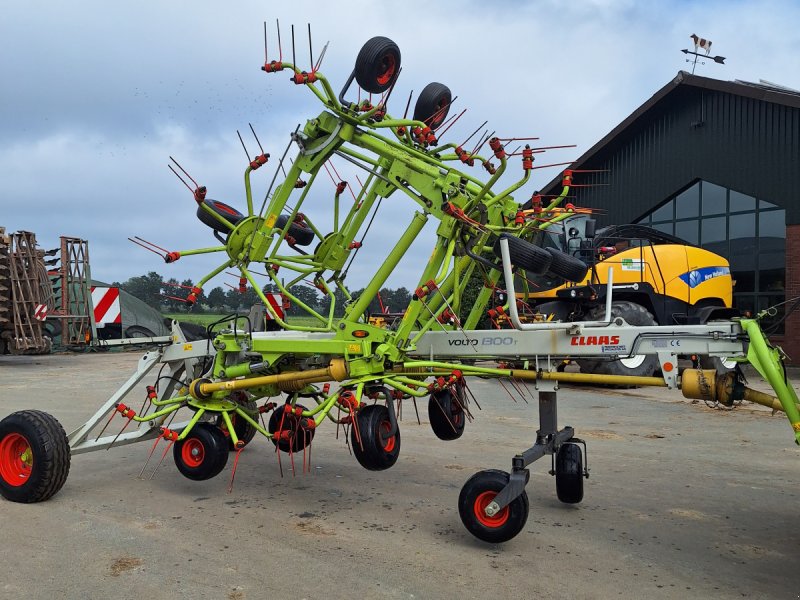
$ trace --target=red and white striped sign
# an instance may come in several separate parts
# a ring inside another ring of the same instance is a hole
[[[281,320],[285,319],[285,315],[283,307],[283,299],[281,294],[277,293],[266,293],[265,296],[270,306]],[[274,320],[271,313],[268,310],[266,313],[266,320]]]
[[[107,324],[116,324],[121,323],[121,314],[119,294],[119,288],[107,287],[91,287],[92,301],[96,325],[101,327]]]
[[[35,306],[34,313],[34,319],[41,321],[45,321],[48,313],[48,309],[46,304],[39,304]]]

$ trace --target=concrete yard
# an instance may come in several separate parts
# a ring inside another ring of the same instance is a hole
[[[509,469],[512,455],[532,444],[537,426],[537,406],[513,401],[496,382],[478,381],[471,386],[483,407],[460,440],[441,443],[428,428],[426,403],[420,403],[421,425],[417,424],[411,404],[404,405],[401,456],[395,467],[382,473],[361,469],[329,422],[319,429],[312,451],[313,474],[280,477],[272,443],[259,437],[242,453],[232,494],[227,493],[233,459],[219,477],[205,482],[188,481],[177,472],[170,453],[152,481],[136,479],[152,444],[147,442],[73,457],[70,476],[61,492],[45,504],[23,505],[0,500],[0,520],[6,543],[0,575],[0,598],[217,598],[234,600],[264,598],[536,598],[800,598],[798,489],[800,454],[786,417],[746,406],[728,413],[685,401],[676,390],[603,390],[569,387],[560,390],[560,420],[588,442],[590,473],[583,503],[571,507],[558,502],[548,459],[535,464],[529,487],[531,514],[522,534],[502,546],[475,540],[460,523],[456,504],[461,486],[476,471],[487,468]],[[68,432],[81,424],[131,373],[139,355],[132,353],[0,357],[0,416],[33,407],[56,415]]]

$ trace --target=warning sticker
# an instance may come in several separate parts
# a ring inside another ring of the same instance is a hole
[[[644,266],[642,260],[626,258],[622,260],[621,266],[623,271],[635,271],[640,272],[644,270]]]

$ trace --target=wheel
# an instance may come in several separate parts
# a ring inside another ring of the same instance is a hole
[[[355,77],[359,86],[367,92],[377,94],[386,91],[392,84],[399,72],[401,63],[401,54],[398,46],[390,39],[380,36],[376,36],[367,41],[361,49],[357,57],[355,65]]]
[[[375,404],[363,407],[358,412],[356,416],[358,420],[358,431],[360,435],[360,444],[355,428],[351,428],[351,444],[355,457],[364,468],[375,471],[388,469],[396,463],[400,450],[400,433],[398,428],[394,436],[383,439],[391,430],[392,426],[388,409],[382,405]]]
[[[456,391],[452,389],[438,390],[430,395],[428,406],[428,414],[432,430],[438,438],[445,441],[458,439],[462,436],[466,423],[466,416],[463,409],[463,387]],[[454,398],[454,393],[459,395]]]
[[[207,198],[203,200],[203,204],[235,226],[244,218],[244,215],[232,207],[222,202]],[[216,231],[226,233],[230,232],[229,228],[210,214],[202,206],[198,206],[196,214],[199,220],[209,227]]]
[[[713,369],[719,374],[725,374],[736,370],[737,363],[735,360],[725,357],[700,356],[698,359],[700,369]]]
[[[137,325],[129,326],[125,331],[125,338],[146,338],[155,337],[155,334],[151,330],[146,327]]]
[[[432,82],[425,87],[419,95],[416,102],[413,116],[414,120],[423,122],[432,129],[438,128],[445,120],[449,111],[450,105],[452,98],[450,89],[446,85],[436,82]]]
[[[226,465],[228,457],[228,442],[223,432],[213,424],[203,422],[195,425],[185,439],[175,443],[173,447],[173,457],[180,473],[189,479],[197,481],[207,480],[219,474]]]
[[[295,222],[293,222],[289,227],[286,235],[293,238],[295,241],[295,245],[303,246],[307,246],[313,242],[315,238],[315,235],[312,229],[300,225]],[[282,230],[289,218],[289,215],[280,215],[276,220],[274,228],[275,227]]]
[[[581,502],[583,498],[583,467],[581,447],[577,444],[568,442],[561,445],[557,453],[555,461],[555,473],[557,497],[562,503],[575,504]]]
[[[598,360],[577,360],[582,371],[600,374],[651,377],[659,367],[657,355],[646,355],[642,354],[608,361]],[[626,301],[612,302],[611,316],[612,320],[619,317],[625,320],[628,324],[636,326],[653,326],[658,325],[654,317],[648,310],[636,303]],[[601,320],[605,318],[604,307],[597,307],[588,314],[587,320]]]
[[[287,433],[281,435],[280,441],[275,437],[271,438],[272,442],[283,452],[296,452],[301,451],[312,442],[315,433],[315,429],[300,429],[300,417],[294,412],[285,413],[283,405],[273,411],[268,422],[268,431],[273,435],[280,430]],[[297,404],[294,409],[307,410],[303,405]]]
[[[248,422],[238,417],[237,413],[231,413],[230,418],[238,440],[246,445],[252,440],[257,432],[256,428]],[[237,403],[240,407],[247,411],[255,419],[257,419],[258,409],[256,401],[249,399],[246,393],[239,391],[228,396],[230,400]],[[215,425],[221,429],[227,440],[228,450],[239,450],[234,446],[233,441],[228,432],[222,415],[219,415],[216,420]]]
[[[545,249],[551,256],[551,263],[548,272],[571,282],[582,282],[585,278],[588,271],[588,265],[576,257],[570,255],[553,248],[549,247]]]
[[[45,501],[57,493],[65,483],[70,469],[70,448],[66,433],[60,423],[49,414],[35,410],[26,410],[13,413],[0,421],[0,492],[6,499],[14,502],[29,503]]]
[[[502,543],[515,537],[523,528],[527,520],[529,511],[529,501],[525,491],[494,516],[486,515],[485,509],[508,483],[510,474],[499,470],[484,470],[473,475],[463,486],[459,496],[458,505],[460,518],[468,531],[481,540],[492,543]]]
[[[550,266],[551,262],[551,257],[549,253],[543,249],[526,241],[514,236],[506,234],[501,234],[495,243],[494,248],[495,255],[499,258],[502,257],[500,245],[500,239],[507,239],[511,263],[516,266],[535,274],[544,274]]]

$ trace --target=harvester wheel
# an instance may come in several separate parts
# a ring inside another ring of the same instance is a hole
[[[252,440],[257,432],[256,428],[248,422],[241,418],[235,413],[231,413],[230,418],[238,440],[246,445]],[[258,416],[258,409],[256,401],[249,399],[244,392],[238,391],[230,395],[229,399],[237,404],[246,411],[257,421]],[[215,424],[222,430],[228,441],[228,446],[229,450],[237,450],[233,443],[232,439],[228,433],[224,420],[221,415],[218,416]]]
[[[385,92],[392,84],[399,73],[401,62],[401,53],[396,43],[386,37],[376,36],[367,41],[360,50],[355,63],[355,77],[359,86],[367,92],[376,94]]]
[[[35,410],[27,410],[13,413],[0,421],[0,492],[7,500],[23,503],[32,503],[47,500],[59,491],[66,481],[70,467],[70,449],[67,436],[61,424],[49,414]]]
[[[202,422],[194,426],[186,438],[175,443],[173,447],[173,457],[179,471],[190,480],[200,481],[212,478],[220,473],[226,465],[228,457],[228,444],[227,439],[221,430],[213,424]]]
[[[580,282],[584,280],[588,271],[588,265],[576,257],[570,255],[553,248],[549,247],[545,249],[551,256],[551,263],[549,269],[550,273],[571,282]]]
[[[508,240],[508,244],[510,259],[512,264],[525,270],[535,274],[544,274],[550,266],[551,262],[551,256],[547,251],[540,247],[514,236],[506,234],[501,234],[495,243],[494,248],[495,255],[499,258],[501,258],[500,240],[504,238]]]
[[[272,442],[283,452],[296,452],[301,451],[312,442],[315,433],[315,429],[304,429],[300,427],[300,418],[293,412],[285,412],[284,407],[286,405],[281,405],[273,411],[268,422],[268,431],[275,436],[271,438]],[[306,409],[303,405],[297,404],[293,407],[305,411]],[[277,434],[282,438],[279,441],[275,435],[279,430],[286,433]]]
[[[232,207],[222,202],[207,198],[203,200],[203,204],[235,226],[244,218],[244,215]],[[202,206],[198,206],[196,214],[199,220],[209,227],[216,231],[226,233],[230,233],[229,228],[206,211]]]
[[[307,246],[313,242],[315,238],[315,235],[313,230],[293,222],[290,225],[287,231],[287,236],[292,237],[295,241],[295,245],[303,246]],[[275,227],[279,229],[283,229],[289,217],[288,215],[280,215],[276,220]]]
[[[125,331],[125,338],[148,338],[155,337],[155,334],[151,330],[146,327],[137,325],[129,326]]]
[[[457,392],[454,388],[435,391],[429,397],[428,409],[429,419],[433,432],[439,439],[447,441],[460,438],[464,431],[466,423],[466,417],[463,407],[463,386]],[[458,397],[453,396],[458,393]]]
[[[555,461],[555,476],[557,497],[562,503],[575,504],[581,502],[583,498],[583,465],[581,447],[577,444],[568,442],[561,445],[557,453]]]
[[[523,528],[529,515],[529,501],[525,491],[495,515],[490,516],[486,514],[485,509],[509,481],[509,474],[499,470],[484,470],[473,475],[463,486],[459,496],[458,505],[460,518],[468,531],[481,540],[491,543],[500,543],[513,539]]]
[[[376,471],[388,469],[396,463],[400,450],[400,435],[399,428],[392,437],[384,437],[391,431],[392,425],[388,409],[382,405],[376,404],[366,406],[359,410],[356,417],[358,421],[358,431],[355,427],[351,427],[351,444],[354,455],[360,464],[366,469]]]
[[[413,116],[414,120],[423,122],[432,129],[435,129],[442,125],[448,114],[452,98],[450,89],[446,85],[435,82],[430,82],[420,93],[416,102]]]

